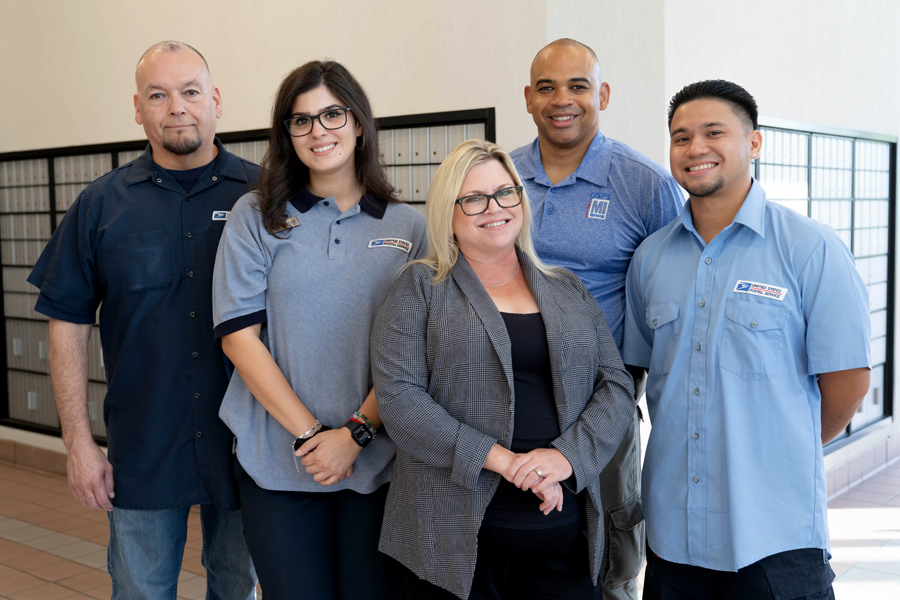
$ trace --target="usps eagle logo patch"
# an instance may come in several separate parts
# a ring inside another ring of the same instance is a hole
[[[230,211],[214,211],[212,214],[212,221],[227,221]]]
[[[381,247],[394,248],[409,254],[411,250],[412,246],[411,242],[409,241],[398,238],[383,238],[379,239],[371,240],[368,245],[368,248],[379,248]]]
[[[591,196],[585,216],[588,218],[599,219],[605,219],[607,215],[611,195],[604,193],[596,193]]]
[[[748,281],[738,280],[732,292],[745,293],[768,298],[779,301],[783,301],[788,289],[783,287]]]

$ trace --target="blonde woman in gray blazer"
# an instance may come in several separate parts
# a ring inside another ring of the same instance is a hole
[[[595,598],[603,556],[603,533],[599,474],[616,450],[635,410],[632,379],[624,368],[601,309],[579,279],[570,272],[545,266],[534,253],[530,237],[531,213],[520,179],[508,155],[492,143],[472,139],[458,146],[438,169],[426,201],[429,255],[406,269],[392,288],[372,328],[372,367],[379,413],[398,449],[378,548],[406,566],[406,595],[415,599]]]

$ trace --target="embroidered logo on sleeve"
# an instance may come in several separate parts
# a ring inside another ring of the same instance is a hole
[[[752,294],[772,299],[779,301],[783,301],[788,289],[786,288],[755,282],[739,280],[734,287],[733,292]]]
[[[588,218],[601,219],[605,219],[607,215],[611,195],[604,193],[598,193],[591,196],[585,216]]]
[[[412,246],[411,242],[409,241],[398,238],[385,238],[381,239],[376,239],[369,242],[368,248],[386,247],[395,248],[409,254],[411,250]]]
[[[214,211],[212,214],[212,221],[227,221],[228,217],[229,217],[230,211]]]

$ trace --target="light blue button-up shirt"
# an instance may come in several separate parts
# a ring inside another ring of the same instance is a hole
[[[645,238],[673,220],[682,211],[684,196],[674,179],[663,167],[631,148],[598,132],[592,141],[577,170],[556,185],[552,185],[543,168],[538,139],[509,153],[527,190],[533,213],[533,242],[538,255],[549,264],[563,267],[575,273],[584,283],[604,311],[610,329],[620,351],[622,347],[625,304],[625,277],[633,252]]]
[[[650,548],[664,560],[731,572],[774,554],[798,548],[828,548],[825,477],[821,436],[821,399],[816,374],[870,366],[868,295],[848,250],[831,229],[765,199],[765,192],[756,180],[734,220],[707,245],[693,227],[689,200],[681,216],[640,244],[627,275],[624,362],[649,368],[647,398],[652,427],[643,470],[643,505]]]

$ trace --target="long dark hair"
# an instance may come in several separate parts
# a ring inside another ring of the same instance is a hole
[[[291,116],[293,103],[297,96],[323,85],[344,104],[351,108],[351,114],[359,125],[362,133],[355,152],[355,169],[358,180],[370,195],[387,202],[398,202],[395,190],[387,176],[379,154],[377,129],[368,98],[358,82],[343,65],[334,61],[311,61],[295,69],[281,82],[273,106],[268,149],[262,162],[262,172],[257,190],[259,198],[257,208],[263,215],[264,224],[269,234],[281,229],[287,214],[285,208],[287,202],[301,193],[310,181],[309,168],[299,160],[283,122]]]

